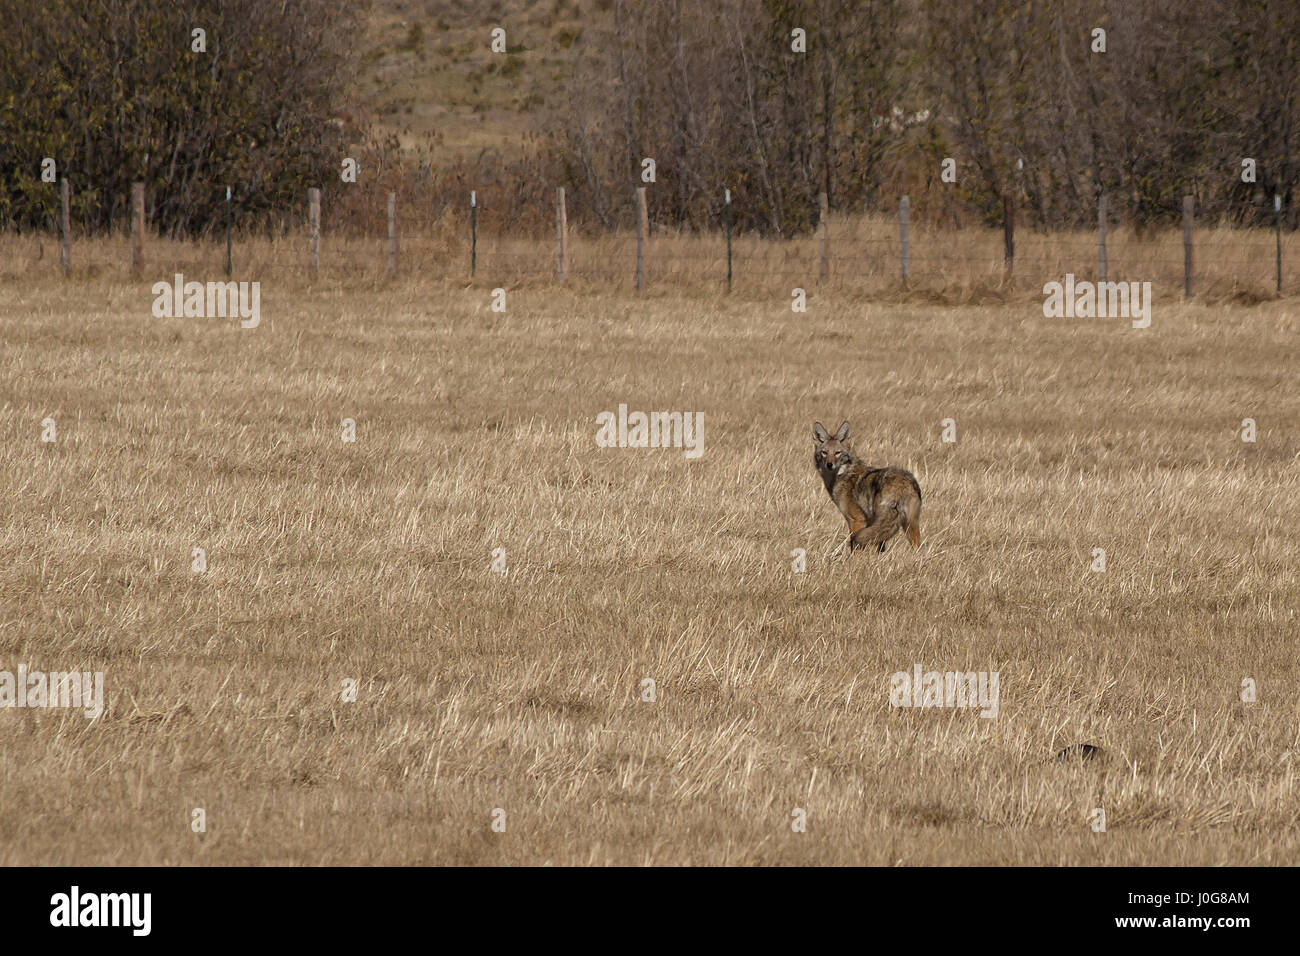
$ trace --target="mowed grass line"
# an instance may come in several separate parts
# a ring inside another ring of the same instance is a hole
[[[539,286],[511,289],[505,315],[489,311],[490,289],[410,280],[359,287],[264,282],[261,328],[245,331],[227,319],[154,319],[148,282],[9,282],[0,298],[0,669],[104,670],[109,708],[98,722],[57,710],[0,709],[0,863],[1275,864],[1300,860],[1297,476],[1300,450],[1296,308],[1290,299],[1249,307],[1158,304],[1148,331],[1119,320],[1047,320],[1035,304],[956,308],[870,304],[812,292],[808,315],[791,314],[788,293],[765,301],[691,297],[661,288],[641,298]],[[913,468],[925,492],[920,551],[897,539],[884,556],[837,556],[846,529],[811,467],[811,423],[849,418],[862,457]],[[889,675],[924,668],[1000,672],[1000,714],[889,708]],[[618,407],[704,412],[704,452],[597,448],[595,414]],[[1102,744],[1113,757],[1080,767],[1043,761],[1078,740]],[[191,548],[206,549],[208,573],[190,573]],[[493,548],[506,549],[508,576],[490,573]],[[1259,423],[1255,445],[1237,436],[1244,417]],[[791,832],[793,808],[808,810],[808,833]],[[45,417],[56,419],[58,443],[39,443]],[[1088,828],[1094,806],[1107,811],[1106,834]],[[1245,677],[1259,682],[1256,704],[1239,699]],[[357,443],[341,442],[342,418],[356,419]],[[957,443],[939,441],[943,418],[956,420]],[[339,699],[345,677],[359,681],[356,703]],[[194,807],[207,810],[207,833],[190,831]],[[1089,571],[1094,547],[1106,549],[1107,572]],[[491,832],[492,809],[506,809],[507,833]],[[807,550],[807,573],[791,572],[793,549]],[[644,678],[656,681],[656,702],[639,699]]]

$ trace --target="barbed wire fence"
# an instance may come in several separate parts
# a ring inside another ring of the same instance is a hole
[[[417,276],[501,285],[542,280],[595,283],[639,291],[665,286],[696,287],[734,292],[837,286],[866,290],[919,291],[976,286],[1033,290],[1069,275],[1090,281],[1151,282],[1155,294],[1188,298],[1206,293],[1265,299],[1300,292],[1300,281],[1283,267],[1296,256],[1294,232],[1283,238],[1280,198],[1274,197],[1272,229],[1198,223],[1194,198],[1183,196],[1181,237],[1174,229],[1141,235],[1113,219],[1105,195],[1097,202],[1095,232],[1018,229],[1013,195],[1004,195],[1002,229],[940,227],[920,216],[908,195],[898,196],[895,216],[831,215],[824,192],[819,196],[815,232],[786,240],[732,232],[732,191],[721,197],[723,229],[701,233],[656,227],[647,213],[646,186],[635,187],[636,230],[594,233],[569,227],[572,192],[560,186],[538,201],[554,201],[554,238],[514,234],[509,228],[479,229],[486,196],[472,189],[459,216],[432,203],[400,202],[395,191],[384,197],[381,235],[333,220],[319,188],[308,190],[301,219],[306,227],[263,239],[241,230],[233,211],[234,187],[225,186],[225,222],[198,240],[167,240],[149,234],[145,186],[134,184],[128,222],[119,235],[74,237],[70,226],[71,186],[65,178],[60,181],[59,255],[45,256],[45,235],[35,238],[40,252],[12,274],[115,275],[160,279],[178,272],[200,279],[281,277],[394,279]],[[1255,205],[1219,208],[1219,223],[1257,211]]]

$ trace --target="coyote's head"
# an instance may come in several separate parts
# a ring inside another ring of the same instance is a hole
[[[849,423],[845,420],[832,438],[820,421],[813,424],[813,432],[816,445],[814,456],[815,465],[823,476],[839,474],[849,466],[852,460],[852,451],[848,444],[849,434]]]

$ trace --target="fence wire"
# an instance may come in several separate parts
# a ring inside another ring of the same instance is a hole
[[[470,218],[413,213],[398,206],[393,221],[377,236],[331,235],[327,210],[322,209],[317,258],[312,261],[307,230],[267,239],[234,232],[229,239],[219,231],[203,241],[170,241],[143,233],[139,262],[130,230],[103,237],[69,236],[67,248],[70,276],[133,276],[156,283],[181,273],[187,280],[336,278],[468,280],[487,286],[549,280],[623,285],[725,288],[766,292],[779,285],[809,289],[827,285],[864,289],[1011,283],[1027,290],[1074,275],[1078,281],[1102,279],[1101,248],[1097,232],[1046,233],[1022,229],[1014,238],[1014,253],[1009,258],[1001,228],[943,228],[911,221],[904,232],[901,222],[884,217],[829,216],[813,234],[789,239],[682,233],[643,223],[641,238],[628,232],[597,234],[557,226],[559,236],[524,238],[474,230]],[[1300,290],[1300,275],[1288,275],[1287,264],[1297,261],[1297,235],[1273,230],[1192,225],[1189,274],[1185,232],[1174,229],[1147,235],[1109,225],[1106,237],[1105,280],[1151,282],[1157,295],[1180,295],[1189,283],[1193,294],[1291,295]],[[10,252],[0,263],[0,278],[34,278],[64,274],[63,241],[57,234],[5,236]]]

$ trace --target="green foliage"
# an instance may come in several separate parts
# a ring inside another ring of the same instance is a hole
[[[74,219],[87,229],[108,229],[125,215],[132,182],[145,182],[152,225],[172,237],[201,234],[224,215],[224,187],[230,184],[242,222],[267,217],[273,211],[299,207],[306,188],[338,182],[339,130],[328,121],[339,107],[349,75],[348,50],[363,6],[342,0],[143,0],[128,2],[10,0],[11,20],[23,28],[0,30],[0,222],[31,228],[47,225],[58,210],[58,186],[39,181],[40,162],[50,156],[73,187]],[[192,30],[205,30],[206,51],[195,51]]]

